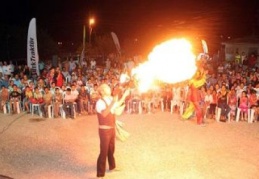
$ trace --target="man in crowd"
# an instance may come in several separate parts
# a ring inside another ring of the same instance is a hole
[[[88,106],[89,98],[89,94],[86,89],[84,85],[83,84],[80,88],[80,89],[78,97],[78,106],[79,114],[87,114]]]
[[[106,164],[106,158],[108,158],[109,168],[110,171],[116,171],[116,167],[114,155],[115,145],[115,115],[120,115],[124,109],[125,105],[122,105],[126,98],[129,94],[129,90],[126,90],[122,96],[123,97],[119,100],[118,101],[118,96],[116,97],[112,97],[111,94],[111,89],[108,85],[104,83],[97,89],[101,96],[101,98],[97,101],[96,106],[97,115],[99,123],[99,127],[100,149],[100,153],[97,162],[97,178],[101,178],[105,176]]]
[[[63,109],[66,115],[66,117],[71,117],[69,118],[75,119],[75,108],[74,104],[75,100],[76,100],[75,95],[74,96],[71,92],[71,88],[67,88],[64,96],[64,100]]]

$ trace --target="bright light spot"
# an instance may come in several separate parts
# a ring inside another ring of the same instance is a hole
[[[120,79],[120,83],[122,84],[127,82],[131,79],[130,78],[127,74],[121,74]]]
[[[155,47],[148,57],[148,61],[132,70],[132,74],[138,82],[138,86],[139,90],[143,92],[149,89],[153,88],[157,80],[162,81],[168,83],[176,83],[188,80],[195,74],[197,68],[195,61],[195,55],[193,54],[191,44],[187,40],[183,39],[172,39],[161,44]]]

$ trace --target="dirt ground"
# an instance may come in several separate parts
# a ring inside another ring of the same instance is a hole
[[[212,120],[207,120],[205,127],[197,126],[194,119],[186,121],[181,120],[177,114],[171,114],[168,112],[157,112],[153,114],[124,114],[117,119],[124,122],[126,130],[132,135],[124,142],[116,140],[116,149],[115,156],[118,168],[122,171],[110,173],[107,172],[105,178],[110,179],[200,179],[259,179],[259,122],[251,124],[244,122],[219,123]],[[22,114],[10,115],[0,114],[0,175],[7,176],[17,179],[90,179],[96,178],[96,162],[99,152],[99,144],[97,118],[95,115],[89,116],[78,116],[75,120],[69,119],[45,119],[23,113]]]

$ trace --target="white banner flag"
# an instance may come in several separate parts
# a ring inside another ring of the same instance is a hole
[[[30,69],[33,76],[38,75],[39,77],[39,65],[38,67],[39,58],[37,44],[36,27],[36,20],[34,17],[30,22],[28,31],[27,46],[27,64]]]
[[[119,53],[120,55],[121,51],[120,44],[117,36],[114,32],[111,32],[111,35],[117,50]]]

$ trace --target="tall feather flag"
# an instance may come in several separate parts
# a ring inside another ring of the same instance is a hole
[[[86,29],[84,25],[83,27],[83,47],[80,57],[79,61],[79,65],[81,66],[83,61],[85,58],[85,43],[86,33]]]
[[[117,50],[120,55],[121,53],[121,49],[119,41],[117,35],[113,32],[111,32],[111,35]]]
[[[27,64],[31,71],[32,76],[39,76],[39,67],[38,63],[39,61],[39,57],[37,43],[36,26],[36,19],[34,18],[32,18],[29,25],[27,41]]]
[[[208,48],[207,44],[205,40],[201,40],[204,53],[207,54],[208,54]]]

